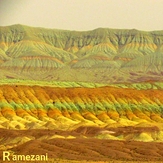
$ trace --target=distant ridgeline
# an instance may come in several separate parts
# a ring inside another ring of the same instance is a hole
[[[132,30],[112,29],[99,28],[91,31],[73,31],[53,29],[37,28],[20,25],[14,25],[12,26],[0,27],[0,78],[32,79],[39,80],[73,81],[90,82],[116,83],[129,82],[154,81],[162,81],[163,67],[163,31],[154,31],[150,32],[140,31],[133,29]]]

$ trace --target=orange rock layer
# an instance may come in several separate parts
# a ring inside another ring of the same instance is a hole
[[[162,115],[163,101],[162,90],[156,90],[152,89],[148,90],[139,90],[128,88],[103,87],[97,88],[62,88],[48,87],[34,86],[8,85],[0,86],[0,118],[1,126],[6,127],[4,124],[5,121],[13,121],[19,122],[23,119],[28,120],[28,122],[32,122],[41,121],[49,122],[48,118],[52,121],[60,121],[60,118],[64,119],[63,123],[67,123],[65,122],[76,124],[80,122],[91,122],[99,124],[109,124],[115,122],[121,123],[124,125],[130,125],[127,123],[134,122],[130,124],[132,125],[136,124],[141,121],[152,122],[150,123],[157,122],[162,123],[163,121]],[[21,120],[15,119],[14,117],[21,118]],[[14,128],[16,124],[20,127],[20,124],[15,123]],[[25,128],[29,128],[26,125]]]

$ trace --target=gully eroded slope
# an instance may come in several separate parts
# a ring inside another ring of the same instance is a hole
[[[155,86],[155,89],[140,90],[133,88],[123,88],[111,86],[92,88],[65,88],[49,87],[33,86],[11,85],[0,86],[0,127],[8,129],[57,129],[67,131],[75,130],[81,127],[91,126],[103,128],[94,135],[94,136],[98,138],[122,140],[154,141],[162,141],[163,137],[162,127],[163,117],[162,111],[163,103],[163,95],[162,97],[163,90]],[[121,132],[116,135],[117,131],[114,131],[114,128],[125,127],[132,126],[136,128],[129,132]],[[157,127],[152,130],[146,131],[142,130],[138,134],[134,134],[134,130],[137,133],[137,127]],[[84,128],[81,132],[85,135],[88,129]]]
[[[35,79],[48,80],[98,82],[108,82],[112,83],[123,82],[134,82],[151,80],[162,80],[163,66],[163,31],[154,31],[148,32],[135,30],[99,28],[91,31],[74,31],[50,29],[38,28],[30,27],[22,25],[12,25],[14,26],[0,27],[0,67],[1,73],[0,78]],[[85,74],[89,73],[89,77]]]
[[[163,104],[163,87],[161,82],[157,83],[151,82],[152,83],[124,84],[87,88],[89,87],[66,87],[68,88],[49,86],[32,86],[16,84],[6,84],[0,86],[0,160],[2,160],[2,152],[7,150],[14,154],[30,155],[31,154],[43,154],[48,153],[49,158],[49,162],[90,162],[94,161],[113,162],[133,161],[148,162],[158,162],[163,160],[163,126],[162,128],[163,118],[162,110]]]

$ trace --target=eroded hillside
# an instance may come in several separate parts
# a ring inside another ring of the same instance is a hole
[[[37,154],[48,153],[50,161],[65,162],[76,160],[75,162],[100,161],[108,162],[114,161],[118,162],[129,161],[151,161],[155,162],[163,160],[162,154],[163,126],[162,127],[163,119],[162,109],[163,107],[163,84],[155,82],[131,84],[121,84],[97,87],[97,85],[82,85],[76,84],[76,87],[71,87],[69,82],[69,87],[65,87],[65,82],[62,87],[55,87],[55,85],[40,86],[29,83],[29,85],[17,82],[12,84],[0,84],[0,159],[2,159],[2,152],[7,150],[15,154],[32,154]]]
[[[82,87],[74,88],[66,88],[48,87],[34,86],[12,85],[2,85],[0,88],[0,127],[8,129],[55,129],[71,131],[81,127],[90,126],[106,128],[94,134],[94,136],[119,140],[127,139],[145,141],[160,141],[163,139],[162,124],[163,121],[162,114],[163,101],[162,90],[159,86],[155,85],[154,89],[147,89],[124,88],[111,86],[94,88],[86,88]],[[114,128],[125,127],[129,126],[138,127],[156,127],[156,129],[148,131],[142,130],[138,135],[128,132],[128,134],[122,132],[114,135]],[[87,129],[83,129],[84,136],[87,132]],[[111,132],[107,131],[107,128],[113,128]]]
[[[54,30],[52,29],[36,28],[20,25],[12,25],[14,26],[0,27],[0,46],[1,78],[12,78],[35,79],[47,80],[78,81],[101,82],[109,82],[113,83],[118,82],[134,82],[152,80],[162,80],[163,64],[162,54],[163,52],[163,31],[157,31],[149,32],[139,31],[134,29],[130,30],[106,29],[101,28],[90,31],[79,32],[79,31]],[[89,73],[89,77],[85,74]]]

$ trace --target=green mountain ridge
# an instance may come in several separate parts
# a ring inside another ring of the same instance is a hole
[[[73,31],[54,29],[39,28],[22,25],[11,25],[13,26],[0,27],[0,67],[2,74],[0,78],[7,78],[6,70],[10,75],[13,78],[18,75],[20,79],[24,79],[24,75],[27,79],[48,80],[74,81],[91,82],[117,83],[126,82],[135,82],[151,80],[162,80],[161,75],[163,71],[163,31],[153,31],[149,32],[145,31],[141,31],[134,29],[129,30],[127,29],[114,29],[100,28],[90,31]]]

